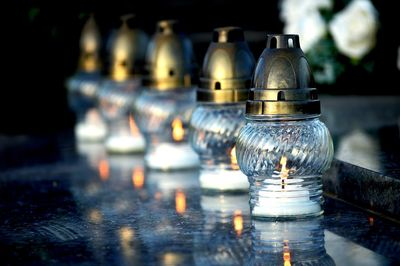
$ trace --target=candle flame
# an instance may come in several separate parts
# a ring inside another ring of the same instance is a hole
[[[99,171],[99,175],[101,180],[104,181],[108,180],[109,176],[109,165],[107,161],[108,160],[101,160],[99,163],[98,169]]]
[[[144,172],[143,168],[139,167],[137,168],[135,168],[132,173],[132,180],[134,188],[139,189],[143,188],[144,182]]]
[[[184,137],[185,131],[183,128],[183,126],[182,122],[179,118],[175,118],[172,123],[172,134],[173,140],[178,141],[176,142],[182,141]]]
[[[180,214],[181,214],[185,213],[186,209],[186,198],[185,193],[179,190],[176,193],[175,198],[176,212]]]
[[[133,116],[131,115],[130,114],[129,119],[130,132],[132,136],[137,136],[139,135],[139,131],[134,120]]]
[[[236,210],[234,213],[233,221],[234,225],[234,228],[238,236],[240,236],[243,230],[243,219],[242,214],[240,210]]]
[[[282,156],[280,161],[281,167],[280,177],[281,179],[282,189],[285,189],[285,181],[288,177],[289,173],[289,171],[286,167],[287,161],[287,157],[283,156]]]
[[[236,152],[236,144],[232,149],[230,153],[230,155],[231,165],[234,170],[238,170],[239,169],[237,161]]]
[[[284,240],[283,254],[284,266],[291,266],[291,257],[288,244],[288,240]]]

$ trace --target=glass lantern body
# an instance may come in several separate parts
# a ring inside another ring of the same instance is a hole
[[[75,135],[79,141],[98,141],[103,140],[107,133],[107,129],[105,124],[100,115],[97,105],[97,97],[101,76],[99,72],[79,72],[67,80],[68,98],[69,108],[76,113],[76,118]]]
[[[84,119],[86,112],[90,109],[96,107],[96,96],[101,78],[101,77],[99,72],[92,72],[88,73],[84,72],[79,72],[73,76],[67,81],[68,95],[68,102],[71,109],[76,113],[78,120]]]
[[[201,188],[218,191],[246,191],[249,186],[247,178],[240,170],[236,160],[236,154],[234,149],[236,144],[236,139],[240,130],[245,124],[244,112],[245,108],[244,103],[215,104],[211,103],[200,103],[195,109],[191,118],[191,143],[193,148],[199,155],[201,165],[200,178]]]
[[[196,101],[195,88],[186,88],[162,91],[154,89],[146,88],[135,102],[134,109],[134,114],[139,128],[145,137],[146,141],[146,146],[145,163],[147,167],[154,169],[163,170],[186,169],[198,167],[199,161],[197,154],[193,151],[188,142],[189,122]]]
[[[105,80],[102,84],[99,93],[99,105],[103,116],[108,125],[109,133],[105,143],[106,148],[108,152],[117,153],[125,153],[140,152],[144,150],[145,144],[144,140],[137,127],[134,118],[129,114],[135,98],[139,95],[139,89],[141,84],[141,80],[132,78],[124,81]]]
[[[276,119],[264,118],[246,115],[247,123],[242,129],[237,140],[237,150],[238,162],[242,171],[248,176],[250,184],[250,204],[252,215],[256,217],[296,217],[315,216],[322,213],[322,185],[321,176],[329,167],[333,157],[333,145],[328,129],[318,118],[291,117]]]

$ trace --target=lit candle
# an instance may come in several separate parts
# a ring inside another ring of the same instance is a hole
[[[200,183],[202,188],[207,189],[226,191],[233,190],[248,190],[249,184],[247,176],[242,173],[239,169],[236,158],[236,148],[234,147],[231,151],[230,155],[231,165],[230,169],[203,169],[200,173]]]
[[[89,110],[86,115],[84,121],[81,122],[76,125],[75,130],[75,134],[78,140],[81,141],[99,141],[104,139],[107,133],[107,129],[106,125],[101,118],[100,114],[97,110],[93,108],[93,109]]]
[[[147,153],[145,157],[145,161],[147,166],[153,169],[169,170],[170,169],[185,169],[198,167],[199,163],[199,159],[197,154],[196,154],[188,143],[184,141],[185,130],[184,130],[182,122],[179,118],[175,118],[171,124],[172,134],[172,138],[175,143],[164,142],[157,145]]]
[[[245,105],[255,64],[254,58],[244,38],[244,31],[237,27],[223,27],[214,29],[213,37],[205,54],[199,86],[197,90],[197,105],[191,117],[191,141],[193,149],[199,154],[201,163],[200,181],[202,189],[218,191],[247,191],[249,187],[248,177],[239,170],[236,158],[236,141],[239,131],[245,125]]]
[[[143,151],[145,143],[143,138],[141,137],[134,137],[127,135],[124,135],[120,136],[110,136],[107,140],[105,144],[106,147],[109,152],[121,153],[138,152]]]
[[[140,130],[146,138],[146,150],[145,161],[148,168],[160,170],[177,170],[198,167],[199,159],[188,143],[186,127],[195,104],[195,93],[193,81],[193,53],[190,40],[180,32],[176,32],[176,21],[168,20],[158,21],[157,31],[153,36],[147,50],[146,65],[148,72],[147,86],[143,87],[141,94],[135,100],[132,111]]]
[[[144,151],[145,143],[144,139],[139,133],[134,120],[129,114],[132,106],[139,93],[142,81],[141,73],[142,69],[141,61],[145,55],[145,49],[147,41],[147,36],[141,29],[133,29],[128,26],[128,21],[133,16],[121,16],[123,22],[119,30],[117,31],[110,44],[110,62],[109,77],[102,82],[98,95],[100,107],[103,115],[108,123],[109,127],[109,134],[105,144],[107,151],[111,153],[132,153]]]
[[[294,178],[289,179],[289,169],[287,169],[287,157],[282,156],[280,161],[281,167],[281,172],[275,171],[271,178],[263,181],[265,184],[262,189],[258,191],[258,195],[259,201],[254,206],[252,213],[255,216],[267,217],[282,216],[290,216],[312,214],[321,212],[320,203],[310,200],[310,194],[307,188],[305,188],[300,185],[304,179]]]
[[[146,165],[151,168],[154,169],[168,170],[171,169],[185,169],[198,167],[199,161],[197,154],[192,150],[191,146],[187,143],[178,144],[166,143],[161,143],[150,153],[146,154],[145,159]]]
[[[313,85],[312,75],[305,56],[301,49],[298,35],[282,34],[268,34],[267,39],[267,45],[259,59],[253,77],[253,86],[250,90],[246,104],[246,125],[242,127],[236,140],[238,161],[241,171],[248,176],[250,187],[250,203],[253,216],[261,217],[296,218],[319,215],[323,212],[321,208],[322,198],[322,174],[328,169],[333,158],[333,146],[331,137],[327,128],[319,119],[321,107],[317,92]]]
[[[132,116],[129,116],[129,133],[127,129],[125,133],[123,128],[121,128],[121,134],[114,134],[109,136],[106,141],[105,145],[108,151],[114,153],[127,153],[142,152],[145,147],[145,141],[143,137],[139,132]]]

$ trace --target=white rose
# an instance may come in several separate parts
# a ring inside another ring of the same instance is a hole
[[[333,19],[329,25],[329,29],[340,52],[349,57],[356,59],[360,59],[374,47],[376,39],[376,34],[378,26],[377,15],[377,11],[369,0],[353,0],[345,9],[335,15]]]
[[[293,23],[306,16],[310,13],[317,11],[319,9],[332,9],[332,0],[282,0],[280,7],[280,17],[283,22],[288,23]]]
[[[298,20],[293,22],[287,23],[284,28],[284,33],[289,34],[298,34],[300,37],[300,41],[301,47],[305,53],[310,49],[326,34],[327,28],[325,21],[317,10],[316,10],[304,16]]]

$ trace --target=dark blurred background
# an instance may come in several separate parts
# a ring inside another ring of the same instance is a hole
[[[16,12],[3,27],[11,27],[10,39],[4,34],[2,40],[12,47],[9,53],[12,57],[6,68],[7,70],[0,95],[0,134],[36,134],[54,132],[71,128],[74,122],[74,114],[68,110],[66,94],[65,80],[76,72],[79,52],[79,40],[81,29],[89,14],[94,13],[105,43],[110,30],[120,27],[120,16],[129,13],[136,14],[135,22],[149,34],[154,33],[156,20],[172,18],[180,20],[183,30],[193,39],[198,64],[201,65],[204,54],[211,36],[210,33],[214,27],[231,25],[243,27],[247,31],[248,41],[257,59],[264,47],[265,34],[268,32],[281,33],[283,28],[279,15],[279,1],[269,1],[175,0],[165,1],[157,0],[135,1],[118,0],[110,1],[93,1],[83,0],[81,1],[17,1]],[[346,95],[400,95],[399,72],[397,67],[399,40],[398,23],[394,13],[396,1],[372,1],[379,14],[379,28],[376,46],[369,56],[374,63],[373,71],[366,71],[363,67],[348,69],[334,84],[318,86],[321,94]],[[339,0],[334,3],[336,10],[341,8],[350,1]]]

